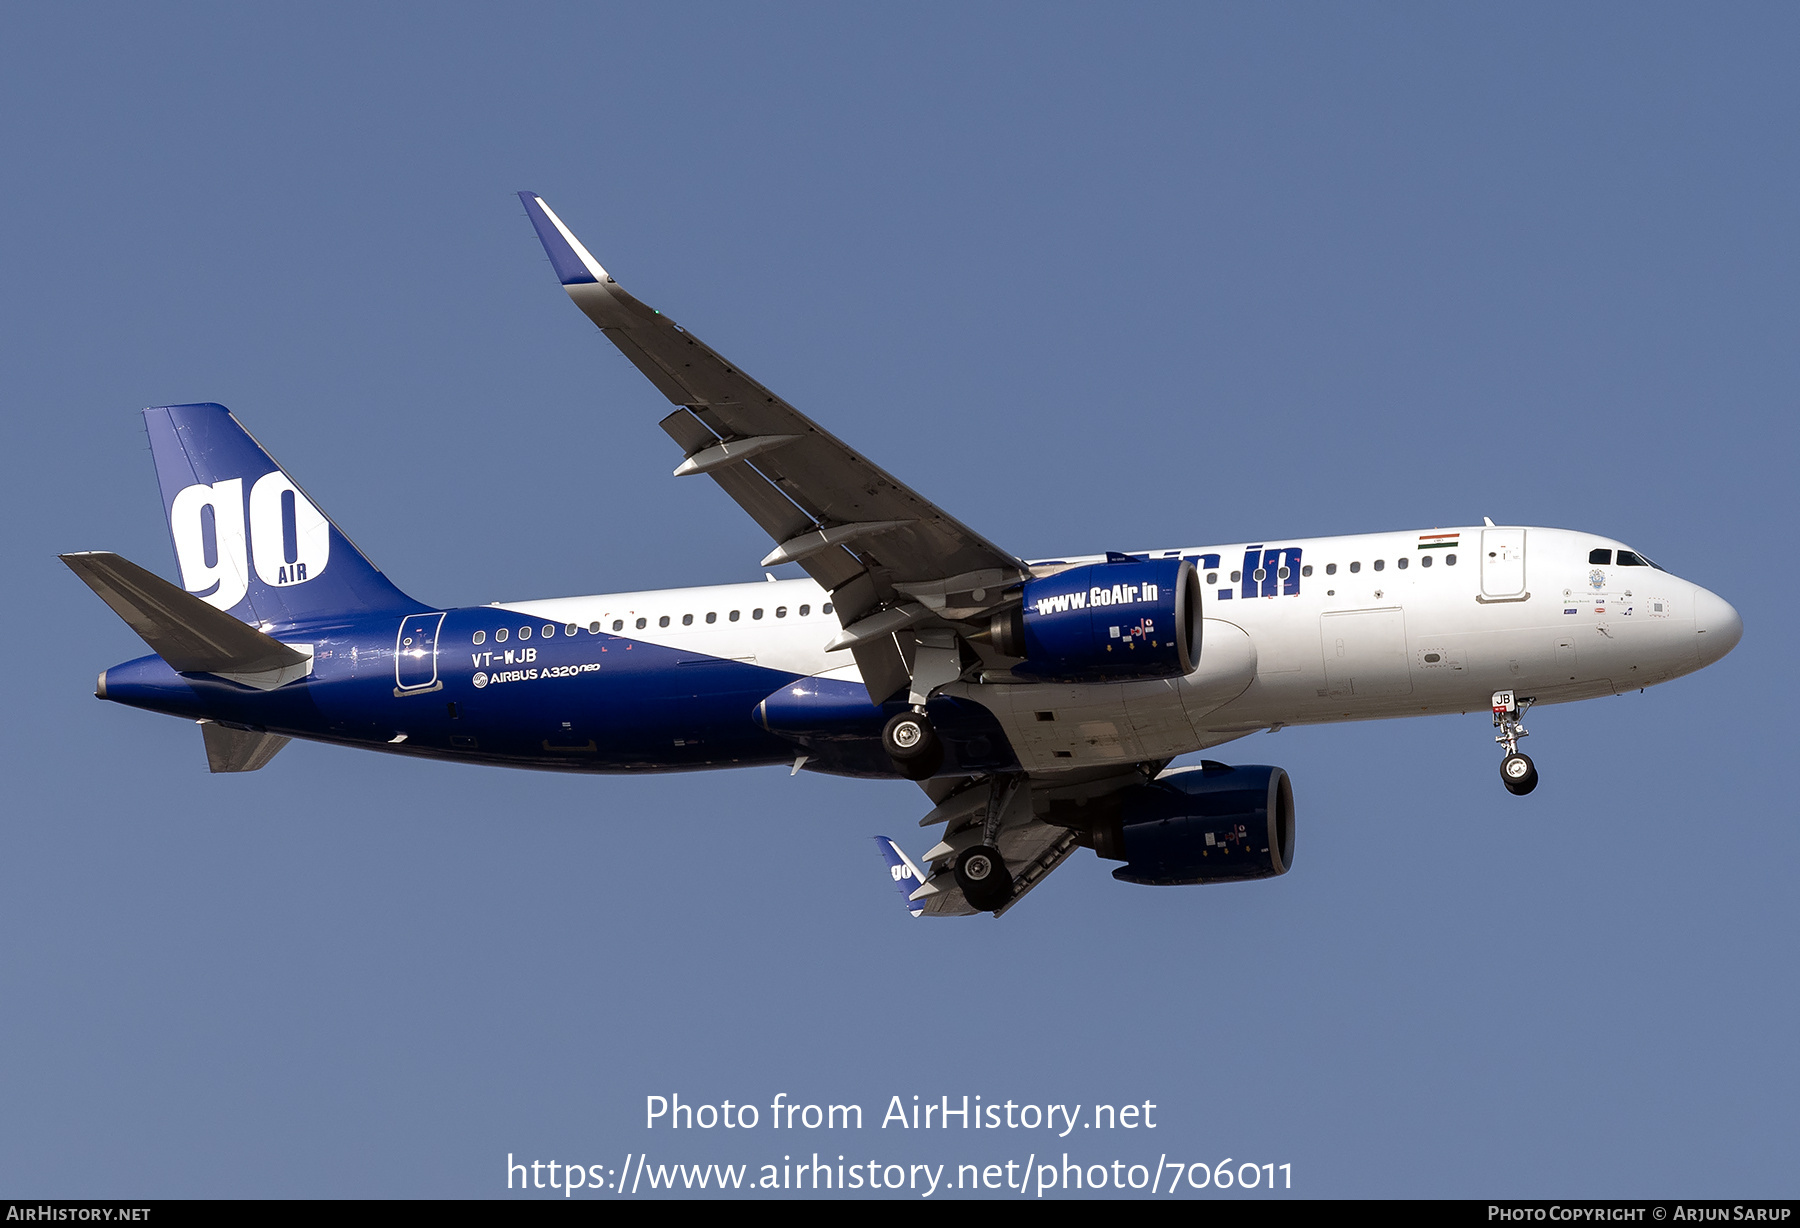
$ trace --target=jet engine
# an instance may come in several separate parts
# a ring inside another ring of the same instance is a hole
[[[1201,590],[1192,562],[1179,559],[1142,560],[1118,554],[1105,563],[1080,566],[1027,582],[1022,589],[1023,604],[994,615],[987,638],[1001,654],[1024,659],[1011,670],[1016,675],[1063,682],[1117,681],[1181,677],[1193,671],[1201,650]]]
[[[1154,780],[1079,805],[1051,802],[1045,820],[1080,830],[1083,839],[1100,857],[1128,862],[1112,873],[1117,880],[1150,885],[1179,885],[1260,879],[1281,875],[1291,867],[1295,837],[1295,812],[1290,780],[1283,768],[1261,765],[1233,767],[1209,761],[1195,767],[1175,769]]]

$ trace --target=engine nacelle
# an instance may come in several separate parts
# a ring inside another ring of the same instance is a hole
[[[1022,588],[1023,606],[995,616],[990,636],[997,650],[1023,660],[1012,673],[1052,681],[1087,682],[1183,677],[1192,671],[1201,653],[1201,590],[1192,562],[1180,559],[1141,560],[1120,555],[1112,561],[1072,568],[1048,577],[1028,581]]]
[[[1283,875],[1291,865],[1295,839],[1295,812],[1290,780],[1282,768],[1263,765],[1231,767],[1209,761],[1197,767],[1177,769],[1149,783],[1123,790],[1078,807],[1052,803],[1047,820],[1082,830],[1084,839],[1101,857],[1129,862],[1112,873],[1117,880],[1150,885],[1177,885],[1250,880]]]

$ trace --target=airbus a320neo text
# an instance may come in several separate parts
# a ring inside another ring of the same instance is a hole
[[[1278,766],[1171,761],[1281,726],[1492,709],[1504,787],[1527,795],[1539,776],[1519,746],[1527,707],[1631,692],[1695,671],[1730,652],[1742,630],[1732,605],[1622,542],[1584,531],[1493,524],[1022,559],[926,500],[619,286],[539,196],[520,196],[569,298],[675,408],[660,423],[682,456],[674,474],[714,480],[770,537],[765,567],[796,563],[806,578],[440,609],[407,596],[372,564],[222,405],[152,407],[144,412],[180,576],[177,586],[111,552],[65,554],[65,562],[155,650],[101,674],[98,697],[199,722],[213,772],[257,770],[294,737],[415,756],[563,772],[647,772],[762,765],[919,782],[942,838],[917,860],[878,837],[889,870],[913,915],[1003,914],[1080,847],[1119,863],[1112,876],[1137,884],[1202,884],[1280,876],[1295,856],[1295,810],[1289,776]]]

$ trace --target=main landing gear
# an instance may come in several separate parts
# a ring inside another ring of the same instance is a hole
[[[901,774],[912,780],[930,779],[942,766],[944,755],[942,743],[931,722],[922,709],[914,709],[897,715],[888,722],[883,731],[883,747]]]
[[[980,911],[993,911],[1000,908],[1011,898],[1013,879],[998,849],[990,845],[978,845],[965,850],[957,860],[954,870],[955,879],[969,905]]]
[[[1507,752],[1499,768],[1505,788],[1514,795],[1526,795],[1534,790],[1538,782],[1538,774],[1531,759],[1518,750],[1518,740],[1529,735],[1521,723],[1526,710],[1536,701],[1530,697],[1516,697],[1514,691],[1494,692],[1492,702],[1494,726],[1502,731],[1495,739]]]
[[[969,905],[979,911],[993,912],[1002,909],[1013,896],[1013,875],[998,847],[998,838],[1005,816],[1018,803],[1028,804],[1029,791],[1022,773],[991,777],[988,783],[989,795],[980,843],[964,849],[953,864],[954,878]]]

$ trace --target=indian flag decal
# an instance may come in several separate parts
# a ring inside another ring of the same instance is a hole
[[[1458,544],[1460,532],[1421,535],[1418,539],[1418,550],[1445,548],[1455,548]]]

